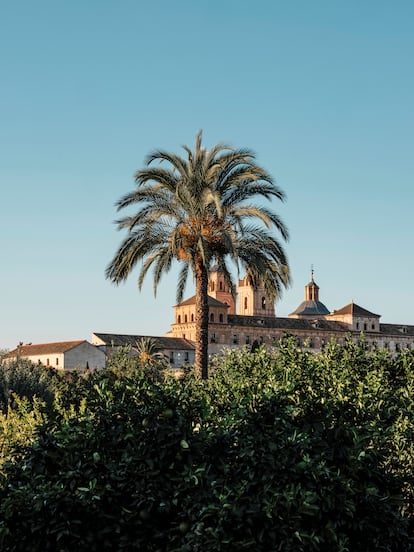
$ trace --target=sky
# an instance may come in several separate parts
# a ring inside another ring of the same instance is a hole
[[[155,298],[150,274],[139,293],[136,269],[125,284],[115,286],[105,279],[105,269],[125,235],[117,231],[115,201],[135,187],[133,176],[150,152],[159,148],[183,154],[182,144],[193,146],[196,133],[201,129],[206,148],[222,142],[252,149],[263,166],[285,192],[288,200],[271,204],[289,229],[291,239],[285,244],[293,281],[276,305],[277,316],[287,316],[302,302],[312,266],[322,302],[332,311],[353,301],[382,317],[380,322],[414,324],[413,257],[414,93],[414,5],[413,1],[353,0],[257,0],[175,0],[0,0],[0,179],[1,201],[0,232],[0,348],[14,348],[19,342],[36,343],[90,338],[93,332],[165,335],[173,321],[178,267],[163,277]],[[186,298],[194,294],[192,280],[186,290]]]

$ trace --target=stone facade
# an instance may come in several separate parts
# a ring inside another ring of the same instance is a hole
[[[350,303],[341,309],[330,312],[319,299],[319,289],[312,276],[310,281],[305,287],[305,299],[289,317],[277,317],[274,308],[269,302],[263,289],[253,289],[246,278],[239,281],[237,303],[228,299],[229,290],[220,271],[212,272],[213,286],[210,279],[209,292],[215,294],[209,296],[209,354],[219,353],[225,346],[231,348],[264,344],[269,347],[275,345],[279,339],[287,335],[295,336],[298,346],[320,351],[327,342],[333,339],[341,346],[350,335],[355,341],[360,340],[362,332],[368,345],[387,349],[391,351],[398,351],[405,347],[414,348],[414,325],[380,324],[380,315],[371,312],[354,303]],[[195,342],[195,295],[174,307],[174,321],[167,335],[173,337],[181,337]]]

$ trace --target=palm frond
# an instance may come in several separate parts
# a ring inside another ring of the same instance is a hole
[[[177,288],[176,295],[176,300],[178,304],[182,302],[184,292],[188,277],[189,268],[189,264],[185,263],[182,267],[180,272],[179,275]]]
[[[135,175],[136,190],[122,196],[116,205],[118,210],[135,207],[135,212],[116,221],[118,229],[127,232],[127,236],[121,243],[105,273],[107,278],[116,284],[124,282],[140,261],[138,284],[140,290],[149,270],[153,269],[154,295],[163,275],[169,271],[174,261],[182,263],[177,286],[177,300],[181,302],[189,272],[193,273],[197,283],[203,282],[202,300],[203,310],[207,308],[205,284],[213,262],[218,264],[232,293],[235,289],[227,263],[234,263],[238,271],[245,270],[255,285],[264,287],[270,297],[277,297],[291,280],[286,253],[278,238],[287,241],[289,231],[270,205],[263,206],[264,201],[285,200],[285,194],[274,182],[272,178],[256,161],[255,154],[249,149],[236,149],[226,144],[218,144],[209,150],[202,146],[202,132],[198,131],[193,149],[183,145],[184,157],[161,150],[154,151],[146,159],[146,167],[137,171]],[[207,339],[208,333],[203,325],[207,317],[204,311],[196,323],[201,338],[197,342],[196,362],[206,363]]]

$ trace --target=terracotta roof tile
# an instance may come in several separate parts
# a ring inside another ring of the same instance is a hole
[[[311,331],[316,329],[319,331],[327,331],[329,332],[336,331],[340,332],[349,331],[348,325],[340,322],[323,319],[314,320],[310,319],[279,317],[266,317],[235,315],[228,315],[228,324],[236,326],[248,326],[256,328],[260,327],[285,330],[286,332],[298,330],[304,330]]]
[[[331,313],[332,315],[343,314],[350,314],[358,316],[371,316],[378,317],[382,316],[371,312],[352,302],[352,303],[349,304],[340,309],[336,310],[335,310]]]
[[[82,344],[88,342],[85,340],[78,340],[74,341],[70,341],[49,343],[37,344],[23,345],[9,352],[5,357],[15,357],[18,355],[22,357],[26,357],[40,355],[52,354],[56,354],[63,353]]]
[[[228,305],[216,299],[209,295],[208,296],[208,305],[211,306],[221,307],[228,308]],[[196,303],[196,296],[195,295],[175,306],[183,306],[192,305]]]

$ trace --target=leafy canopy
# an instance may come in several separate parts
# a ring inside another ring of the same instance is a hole
[[[208,273],[213,261],[223,271],[231,290],[234,291],[228,264],[229,260],[235,261],[236,265],[249,273],[254,285],[263,284],[271,298],[275,298],[289,282],[289,269],[285,252],[274,231],[278,232],[285,241],[288,237],[288,231],[278,215],[268,208],[257,203],[258,198],[284,200],[285,194],[273,181],[270,175],[255,162],[255,155],[249,149],[237,149],[225,144],[219,144],[208,150],[202,146],[202,133],[198,132],[196,139],[194,151],[185,146],[186,158],[161,150],[151,153],[146,160],[146,167],[135,174],[137,188],[120,199],[117,204],[118,210],[138,206],[137,212],[117,220],[118,229],[129,232],[106,270],[106,276],[117,285],[126,279],[138,262],[142,261],[138,282],[140,290],[149,268],[153,269],[155,295],[162,275],[170,270],[173,261],[179,261],[182,265],[177,288],[177,301],[181,302],[189,271],[196,275],[197,263]]]

